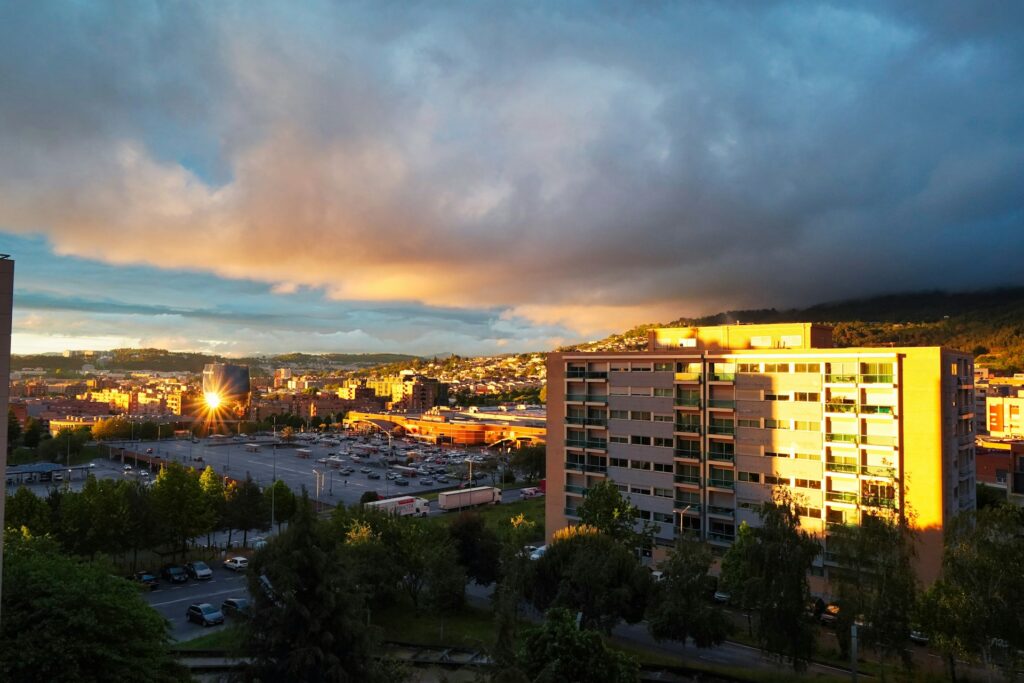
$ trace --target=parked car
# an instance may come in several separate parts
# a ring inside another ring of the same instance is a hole
[[[435,482],[430,478],[424,478],[420,480],[420,484],[423,485],[431,485]]]
[[[146,454],[153,454],[153,448],[147,448],[146,450]]]
[[[169,564],[171,565],[165,565],[161,570],[161,577],[165,580],[174,583],[185,583],[188,579],[188,575],[183,567],[179,565]]]
[[[393,480],[393,483],[397,486],[409,486],[409,481],[403,477],[398,477]]]
[[[923,632],[919,630],[911,630],[909,638],[913,643],[924,646],[928,645],[930,641],[929,637]]]
[[[726,604],[731,600],[731,594],[725,591],[718,590],[714,593],[713,598],[715,602]]]
[[[381,479],[381,475],[379,473],[375,472],[370,472],[367,476],[367,478],[373,480],[377,480]]]
[[[208,580],[212,578],[212,571],[208,565],[200,560],[195,562],[190,562],[185,565],[186,572],[191,578],[199,580]]]
[[[248,598],[241,597],[239,598],[228,598],[223,601],[220,609],[223,614],[234,618],[250,618],[251,614],[251,604]]]
[[[194,603],[189,606],[186,613],[187,621],[197,623],[203,626],[215,625],[224,623],[224,615],[215,607],[208,603]]]
[[[372,470],[368,467],[364,467],[360,469],[360,472],[364,474],[370,474]]]
[[[224,561],[223,568],[238,572],[239,571],[244,571],[248,566],[248,559],[240,556],[232,557]]]
[[[536,497],[543,496],[543,492],[539,488],[535,487],[529,487],[521,489],[521,498],[527,499]]]
[[[447,477],[443,476],[439,476],[435,478],[435,482],[439,484],[447,484],[448,482],[449,481]]]
[[[530,554],[530,559],[535,561],[541,559],[544,555],[546,553],[547,547],[546,545],[541,545],[533,550]]]
[[[158,578],[148,571],[140,571],[133,575],[133,580],[143,587],[148,587],[149,590],[155,590],[159,588]]]

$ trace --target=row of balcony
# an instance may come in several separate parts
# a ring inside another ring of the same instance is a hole
[[[825,441],[830,443],[853,444],[880,446],[895,446],[897,442],[897,437],[889,435],[870,435],[839,433],[826,433],[825,437]]]
[[[896,470],[894,467],[886,466],[862,465],[854,460],[839,460],[827,459],[825,465],[826,471],[839,473],[860,474],[870,476],[891,478],[896,476]]]
[[[595,371],[576,368],[571,368],[566,371],[565,377],[568,379],[608,379],[608,371]]]
[[[894,415],[894,407],[885,405],[862,404],[832,401],[825,404],[825,413],[871,414],[890,415]]]
[[[704,452],[697,450],[686,450],[674,449],[674,457],[683,459],[716,461],[727,462],[735,462],[735,456],[733,453],[713,452],[708,451]]]
[[[582,402],[607,404],[608,400],[608,395],[597,395],[575,394],[567,394],[565,398],[566,402]]]
[[[855,492],[848,492],[826,491],[825,496],[826,501],[874,507],[895,508],[897,503],[894,498],[866,494],[861,496]]]
[[[566,462],[564,467],[568,471],[584,472],[597,473],[607,473],[607,466],[603,465],[591,465],[587,464]]]
[[[564,421],[568,424],[587,426],[599,426],[603,427],[608,425],[608,420],[604,418],[573,416],[567,416]]]
[[[577,439],[567,438],[564,444],[568,447],[598,449],[607,449],[607,440],[603,439]]]
[[[825,376],[825,383],[854,384],[892,384],[894,380],[894,374],[841,374],[827,373]]]
[[[702,372],[676,372],[673,379],[678,382],[699,382],[703,380],[704,376]],[[712,372],[707,375],[708,382],[731,382],[735,381],[735,372]]]

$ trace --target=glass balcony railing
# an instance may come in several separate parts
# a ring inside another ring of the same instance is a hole
[[[573,394],[566,394],[565,400],[568,402],[585,402],[606,404],[608,401],[608,395],[595,395]]]
[[[688,433],[697,434],[701,434],[701,426],[699,422],[676,422],[674,425],[674,431]]]
[[[850,443],[854,444],[858,443],[858,435],[854,434],[826,433],[826,442]]]
[[[716,452],[710,451],[707,454],[707,458],[709,461],[713,461],[734,462],[735,458],[733,453]]]
[[[564,510],[564,515],[572,517],[579,517],[578,512],[576,508],[572,508],[566,507]]]
[[[608,375],[607,371],[591,371],[579,369],[569,369],[566,373],[566,378],[571,379],[607,379]]]
[[[735,409],[735,400],[729,399],[712,399],[708,401],[708,407],[711,409]]]
[[[701,399],[685,396],[681,397],[677,396],[674,401],[676,406],[687,408],[699,408],[701,405]]]
[[[836,460],[831,459],[826,460],[825,469],[830,472],[847,473],[857,474],[859,467],[856,460]]]
[[[896,437],[885,435],[863,435],[860,440],[864,445],[885,446],[893,446],[896,442]]]
[[[825,412],[836,413],[857,413],[857,406],[855,403],[835,402],[829,402],[825,404]]]
[[[566,462],[565,469],[571,471],[597,473],[607,473],[607,466],[601,465],[589,465],[581,463],[574,463]]]
[[[701,456],[701,452],[698,450],[690,450],[674,449],[674,457],[679,458],[684,458],[696,460],[700,460]]]
[[[863,414],[881,414],[892,415],[894,411],[893,406],[877,405],[860,405],[859,412]]]
[[[700,382],[703,374],[699,372],[674,372],[674,380],[678,382]]]
[[[567,416],[565,420],[567,424],[590,426],[607,426],[607,420],[603,418],[581,417],[575,416]]]
[[[825,495],[826,501],[835,502],[856,504],[858,500],[858,496],[856,493],[846,492],[826,491]]]
[[[713,424],[708,427],[708,433],[714,435],[734,435],[735,431],[735,425],[731,424],[727,425],[717,425]]]
[[[826,529],[830,530],[841,529],[849,528],[855,526],[853,523],[845,521],[826,521]]]
[[[870,476],[891,478],[895,476],[896,471],[894,467],[884,466],[879,466],[865,465],[861,467],[861,474]]]
[[[715,478],[709,478],[708,481],[708,486],[712,486],[714,487],[732,489],[734,488],[734,480],[719,479]]]
[[[700,477],[691,475],[675,474],[674,479],[675,483],[689,484],[698,485],[700,484]]]
[[[735,509],[734,508],[719,506],[707,505],[707,512],[710,514],[723,515],[733,517],[735,513]]]
[[[735,381],[735,372],[714,372],[709,375],[709,380],[717,382],[731,382]]]
[[[896,502],[894,498],[871,495],[864,495],[861,500],[863,505],[873,507],[880,507],[894,509],[896,506]]]
[[[568,485],[568,484],[564,486],[566,492],[584,495],[588,492],[589,489],[585,487],[574,485]]]
[[[728,534],[713,532],[708,532],[708,539],[711,541],[725,543],[733,543],[735,536],[734,534]]]
[[[681,511],[685,510],[685,513],[698,513],[701,511],[702,507],[700,503],[687,501],[688,500],[675,499],[674,504],[675,508]]]
[[[891,374],[864,374],[860,375],[860,382],[864,384],[881,383],[889,384],[893,383],[894,376]]]
[[[827,373],[825,376],[826,383],[847,383],[852,384],[857,382],[857,374],[837,374]]]

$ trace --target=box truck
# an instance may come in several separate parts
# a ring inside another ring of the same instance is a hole
[[[438,496],[439,507],[443,510],[448,511],[488,504],[499,504],[501,500],[501,490],[494,487],[475,487],[465,489],[442,492]]]
[[[426,499],[409,496],[403,496],[370,502],[365,504],[366,508],[373,509],[399,516],[405,516],[412,515],[426,517],[429,511],[429,503]]]

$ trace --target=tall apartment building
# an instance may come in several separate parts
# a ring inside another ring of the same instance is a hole
[[[548,356],[547,535],[571,523],[588,487],[610,478],[657,528],[656,545],[668,548],[682,532],[697,536],[724,551],[742,522],[758,526],[758,505],[770,499],[776,486],[789,487],[798,503],[802,526],[822,538],[826,548],[812,574],[828,576],[827,534],[831,525],[857,523],[863,511],[886,510],[908,514],[919,531],[919,573],[925,581],[936,577],[941,560],[941,528],[958,512],[974,508],[974,437],[973,356],[941,348],[832,348],[831,328],[813,324],[776,324],[651,330],[647,351],[553,353]],[[819,593],[828,590],[821,578],[811,582]]]

